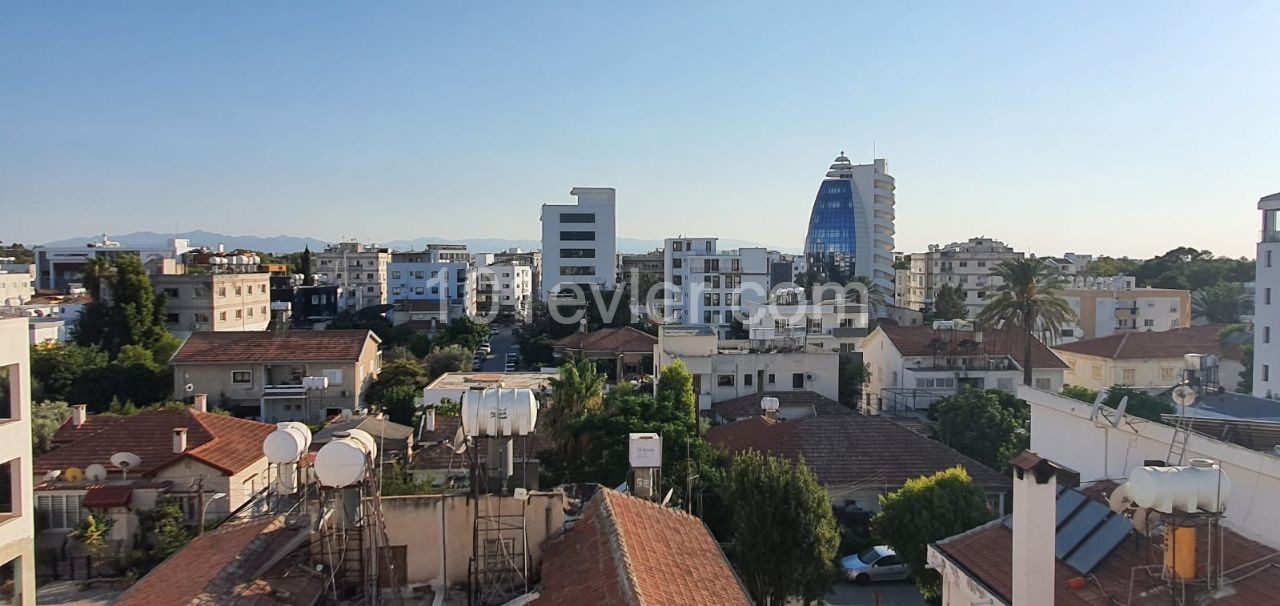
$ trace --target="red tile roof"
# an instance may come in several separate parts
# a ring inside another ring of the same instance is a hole
[[[103,424],[97,432],[35,458],[34,471],[38,473],[75,467],[83,469],[92,463],[104,464],[113,475],[120,472],[108,463],[111,455],[123,451],[133,452],[142,459],[141,465],[130,472],[148,476],[174,462],[187,457],[202,462],[229,474],[237,473],[263,458],[261,443],[275,429],[274,425],[187,409],[145,412]],[[173,453],[173,428],[187,427],[187,451],[181,455]]]
[[[881,324],[879,327],[903,356],[927,357],[938,356],[955,357],[985,355],[1007,355],[1020,365],[1022,361],[1025,335],[1022,331],[1014,329],[988,329],[982,331],[983,343],[977,344],[972,333],[966,331],[934,330],[929,326],[894,326]],[[1067,368],[1066,364],[1048,347],[1037,338],[1032,337],[1032,368]]]
[[[1143,598],[1141,594],[1155,588],[1167,586],[1157,572],[1154,577],[1141,573],[1133,575],[1134,567],[1162,564],[1163,559],[1162,540],[1133,535],[1126,539],[1091,572],[1091,581],[1079,589],[1071,589],[1068,581],[1081,575],[1060,560],[1056,561],[1055,604],[1059,606],[1083,605],[1108,606],[1117,603],[1138,605],[1170,604],[1168,592],[1158,591]],[[936,543],[934,547],[969,574],[1008,602],[1012,601],[1013,564],[1012,559],[1013,532],[998,520]],[[1236,569],[1226,578],[1238,580],[1232,584],[1235,594],[1206,602],[1218,606],[1240,606],[1276,603],[1276,596],[1280,596],[1280,569],[1268,564],[1274,557],[1259,563],[1255,561],[1277,551],[1224,529],[1223,539],[1226,547],[1223,552],[1226,570]],[[1202,603],[1192,597],[1198,585],[1187,584],[1187,603]],[[1206,554],[1207,545],[1201,542],[1197,554]],[[1207,533],[1200,532],[1203,542]]]
[[[664,507],[652,502],[601,487],[586,509],[582,520],[551,542],[544,552],[540,597],[533,602],[533,606],[565,606],[587,604],[631,604],[637,606],[749,606],[751,601],[712,535],[700,520],[679,510]]]
[[[579,332],[568,336],[556,341],[555,347],[585,352],[634,353],[646,353],[651,354],[658,341],[657,337],[628,326],[621,328],[603,328],[587,333]]]
[[[93,435],[114,423],[127,418],[114,415],[88,415],[80,427],[75,427],[69,418],[56,431],[51,441],[56,445],[65,445]]]
[[[725,448],[732,453],[750,450],[783,456],[794,461],[802,457],[823,486],[861,485],[871,487],[900,487],[909,479],[932,474],[958,465],[963,466],[978,485],[991,488],[1004,488],[1010,484],[1009,478],[948,447],[885,418],[853,414],[810,417],[785,421],[776,421],[759,416],[709,429],[705,437],[711,444]]]
[[[712,412],[724,419],[741,419],[751,416],[758,416],[762,414],[760,406],[763,397],[777,397],[781,408],[804,407],[811,407],[818,416],[833,414],[856,414],[856,411],[842,405],[838,402],[812,391],[765,391],[715,403],[711,407]]]
[[[1128,332],[1056,346],[1054,350],[1113,359],[1144,359],[1181,358],[1186,354],[1194,353],[1209,354],[1236,360],[1242,359],[1242,351],[1239,345],[1221,343],[1218,336],[1224,325],[1206,325],[1169,330],[1161,332]]]
[[[171,361],[175,364],[281,362],[314,361],[358,361],[368,338],[380,342],[370,330],[296,330],[279,333],[273,332],[194,332],[174,355]]]
[[[103,508],[127,506],[131,502],[133,487],[129,485],[97,485],[89,487],[82,500],[81,505],[86,508]]]

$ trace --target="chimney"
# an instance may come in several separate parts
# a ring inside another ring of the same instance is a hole
[[[185,452],[187,448],[187,428],[178,427],[173,429],[173,454],[180,454]]]
[[[71,421],[74,428],[78,428],[83,425],[87,418],[87,405],[83,404],[79,404],[71,407]]]
[[[207,394],[195,394],[193,398],[193,409],[200,412],[208,412],[207,399]]]
[[[1011,462],[1013,469],[1013,604],[1054,604],[1056,556],[1056,513],[1057,489],[1059,482],[1070,488],[1079,484],[1079,474],[1029,451],[1025,451]]]
[[[435,432],[436,418],[435,408],[432,407],[427,409],[425,414],[424,427],[426,432]]]

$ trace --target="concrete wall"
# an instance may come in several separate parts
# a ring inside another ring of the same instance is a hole
[[[382,497],[381,501],[387,536],[391,537],[392,546],[406,546],[405,585],[428,584],[440,588],[442,578],[447,585],[465,583],[468,578],[468,562],[473,554],[473,525],[476,504],[466,495],[419,495],[409,496]],[[564,494],[557,492],[534,492],[525,504],[511,497],[484,496],[478,504],[482,514],[485,510],[515,514],[523,510],[531,571],[540,565],[544,540],[562,530],[564,523]],[[488,536],[514,540],[518,544],[526,540],[518,531],[506,530]]]
[[[9,463],[12,512],[0,515],[0,562],[14,562],[15,580],[15,604],[35,604],[34,512],[31,428],[31,386],[27,318],[0,318],[0,366],[7,377],[8,388],[9,416],[0,420],[0,463]]]

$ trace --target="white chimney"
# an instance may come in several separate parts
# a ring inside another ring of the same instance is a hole
[[[1013,604],[1018,605],[1053,604],[1055,591],[1056,503],[1059,480],[1070,488],[1078,484],[1079,473],[1060,466],[1030,451],[1025,451],[1012,461],[1013,473]]]
[[[425,431],[434,433],[436,424],[435,412],[435,408],[428,408],[425,414],[425,422],[424,420]]]
[[[187,428],[173,428],[173,454],[180,454],[185,452],[187,448]]]
[[[83,425],[87,418],[87,405],[83,404],[79,404],[71,407],[71,419],[73,427],[78,428]]]
[[[200,412],[208,412],[207,399],[207,394],[195,394],[193,398],[193,409]]]

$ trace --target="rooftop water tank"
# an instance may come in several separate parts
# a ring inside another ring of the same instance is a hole
[[[310,446],[312,435],[307,425],[299,422],[282,422],[277,424],[277,429],[265,438],[263,444],[263,453],[270,464],[297,462],[306,453]]]
[[[376,443],[373,437],[365,431],[354,429],[347,432],[334,433],[335,439],[325,444],[316,455],[314,466],[316,476],[321,485],[331,487],[344,487],[359,483],[364,477],[367,470],[377,453]]]
[[[1228,475],[1211,459],[1191,459],[1191,466],[1161,467],[1152,466],[1140,467],[1132,472],[1128,485],[1135,504],[1165,513],[1171,513],[1176,510],[1189,513],[1204,512],[1222,513],[1231,493],[1231,485]]]
[[[472,390],[463,393],[461,413],[464,433],[468,436],[477,437],[507,437],[517,435],[522,436],[533,433],[537,418],[537,401],[531,389],[518,389],[490,388],[492,389]]]

